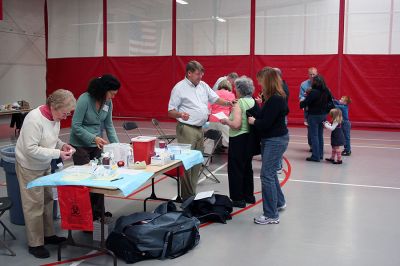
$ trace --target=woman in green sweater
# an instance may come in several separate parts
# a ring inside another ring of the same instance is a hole
[[[88,164],[92,159],[100,157],[104,145],[109,142],[101,137],[101,125],[103,122],[107,135],[108,139],[111,143],[115,143],[119,142],[112,120],[112,100],[117,93],[120,87],[120,83],[113,75],[106,74],[90,81],[87,91],[80,96],[77,102],[76,108],[73,116],[70,135],[70,143],[76,150],[73,156],[73,161],[75,165],[81,165]],[[101,216],[101,208],[100,195],[91,192],[91,200],[94,220]]]

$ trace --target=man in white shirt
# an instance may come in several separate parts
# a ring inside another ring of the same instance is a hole
[[[178,123],[176,127],[176,131],[178,143],[184,143],[191,144],[192,149],[202,151],[204,150],[203,134],[202,127],[208,120],[208,103],[215,103],[227,106],[233,103],[220,98],[205,82],[201,80],[204,73],[204,67],[198,62],[193,60],[187,63],[186,68],[186,74],[185,78],[176,84],[172,90],[168,107],[168,113],[169,117],[177,119]],[[181,193],[184,200],[196,194],[196,189],[198,180],[199,172],[201,165],[197,165],[185,172],[185,176],[182,180],[182,184]]]

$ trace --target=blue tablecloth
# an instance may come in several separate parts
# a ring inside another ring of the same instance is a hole
[[[38,178],[28,183],[27,188],[37,187],[42,186],[56,186],[69,185],[84,186],[104,188],[119,188],[125,197],[144,184],[154,173],[148,172],[143,172],[135,174],[130,174],[124,173],[120,174],[118,173],[113,177],[113,181],[101,180],[95,180],[95,176],[91,176],[83,180],[78,181],[65,179],[63,177],[71,174],[68,172],[62,171],[56,173]]]
[[[130,174],[128,169],[122,172],[124,173],[116,173],[112,180],[114,181],[96,180],[94,176],[90,176],[82,180],[70,180],[62,178],[71,174],[71,171],[66,170],[38,178],[28,183],[27,188],[43,186],[56,186],[69,185],[84,186],[104,188],[119,188],[125,197],[144,184],[154,173],[146,172],[137,173],[137,171],[131,171],[135,174]],[[203,163],[204,159],[201,152],[196,150],[193,150],[188,153],[177,155],[174,159],[181,160],[185,169],[189,169],[197,164]],[[86,166],[82,166],[83,172],[90,168]],[[76,168],[79,170],[79,166],[73,166]]]
[[[186,152],[178,155],[175,155],[175,159],[180,160],[181,160],[185,169],[186,170],[187,170],[193,167],[193,166],[204,162],[204,158],[201,152],[197,150],[190,150],[190,152]]]

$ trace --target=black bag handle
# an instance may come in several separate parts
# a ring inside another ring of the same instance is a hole
[[[161,258],[162,260],[166,258],[167,257],[173,259],[181,256],[185,254],[195,246],[196,242],[197,229],[196,227],[192,227],[191,229],[184,230],[177,233],[175,233],[170,231],[166,233],[165,237],[166,241],[165,241],[163,250]],[[189,239],[190,241],[186,247],[182,250],[181,251],[174,254],[170,254],[173,241],[173,238],[175,234],[179,234],[184,233],[189,231],[191,231],[190,237]]]

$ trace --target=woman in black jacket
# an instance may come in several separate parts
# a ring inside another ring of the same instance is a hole
[[[311,141],[312,156],[305,159],[308,161],[319,162],[323,157],[323,149],[324,145],[323,134],[323,126],[322,122],[326,120],[328,101],[331,96],[329,89],[328,89],[322,76],[318,75],[313,78],[312,86],[311,89],[304,100],[300,102],[300,108],[308,107],[308,116],[307,120],[309,128],[309,132]]]
[[[285,122],[285,118],[289,111],[286,99],[287,96],[282,87],[282,81],[279,75],[274,69],[267,67],[263,75],[262,84],[263,89],[262,93],[265,99],[265,102],[260,113],[257,118],[249,117],[248,121],[250,125],[254,125],[261,138],[261,144],[262,164],[260,176],[262,188],[263,206],[263,214],[253,219],[256,224],[275,224],[279,223],[279,215],[278,211],[286,207],[285,198],[280,187],[279,181],[277,177],[277,173],[283,154],[287,148],[289,140],[288,130]]]

